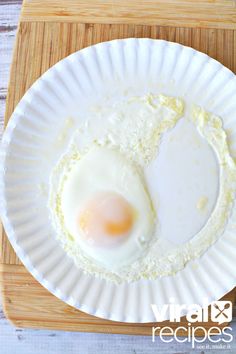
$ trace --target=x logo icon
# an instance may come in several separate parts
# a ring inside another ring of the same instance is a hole
[[[216,301],[211,304],[211,318],[213,322],[218,322],[219,324],[224,322],[228,322],[232,320],[232,303],[229,301]]]

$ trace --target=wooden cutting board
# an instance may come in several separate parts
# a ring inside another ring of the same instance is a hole
[[[34,81],[56,62],[79,49],[100,42],[118,38],[137,37],[159,38],[178,42],[204,52],[218,60],[236,73],[236,3],[232,0],[212,0],[198,1],[192,0],[178,1],[148,0],[144,1],[128,0],[105,1],[97,0],[37,0],[24,0],[12,64],[5,119],[6,123],[19,100]],[[6,315],[15,325],[22,327],[47,328],[56,329],[115,333],[138,334],[151,334],[151,324],[127,324],[102,320],[79,311],[67,305],[52,295],[39,284],[26,270],[14,252],[3,230],[0,242],[1,261],[0,268],[3,302]],[[235,291],[232,291],[224,299],[235,301]],[[208,328],[213,324],[209,322],[203,326]],[[182,325],[187,326],[187,321],[183,319]],[[175,327],[172,323],[168,325]]]

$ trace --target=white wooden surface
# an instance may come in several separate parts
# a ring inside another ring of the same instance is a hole
[[[6,319],[0,304],[0,354],[62,354],[73,353],[80,354],[111,354],[115,354],[119,353],[126,354],[147,354],[151,353],[170,354],[190,354],[194,353],[203,354],[212,353],[210,354],[221,353],[236,354],[236,340],[231,343],[231,350],[214,350],[206,349],[207,342],[193,350],[191,349],[191,345],[187,343],[179,344],[166,344],[158,340],[152,344],[151,337],[135,336],[98,334],[84,333],[75,333],[56,331],[21,329],[14,328]],[[0,134],[2,133],[3,127],[3,120],[5,107],[5,103],[11,58],[17,26],[18,18],[21,6],[21,0],[0,0]],[[236,336],[236,322],[233,322],[233,328],[234,336]]]

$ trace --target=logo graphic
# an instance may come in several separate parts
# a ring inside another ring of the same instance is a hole
[[[169,303],[159,307],[155,304],[150,304],[157,323],[157,327],[152,326],[152,341],[155,342],[155,337],[158,332],[161,340],[162,341],[168,343],[175,341],[182,343],[187,342],[191,343],[193,349],[197,345],[202,345],[207,339],[211,344],[213,349],[222,348],[228,350],[233,339],[232,328],[228,325],[232,318],[232,305],[231,301],[213,301],[210,306],[208,306],[209,302],[207,298],[204,298],[202,304],[180,304],[176,303],[174,298],[170,298]],[[167,319],[171,322],[179,323],[178,327],[162,326],[158,325],[158,322],[161,322]],[[181,323],[181,317],[186,315],[187,325],[183,326]],[[210,328],[205,328],[203,324],[210,321],[214,322]],[[179,336],[180,331],[185,332],[186,335],[185,339]],[[221,327],[217,327],[216,323],[218,324],[227,323]],[[199,338],[197,333],[202,333]]]
[[[224,323],[225,322],[230,322],[232,319],[232,303],[229,301],[216,301],[211,304],[211,320],[220,324]]]

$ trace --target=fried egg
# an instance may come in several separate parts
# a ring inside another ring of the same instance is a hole
[[[187,262],[200,256],[222,234],[230,214],[236,190],[236,165],[231,157],[221,119],[213,114],[197,106],[184,107],[183,99],[161,95],[148,94],[144,96],[121,100],[88,114],[88,118],[81,120],[70,141],[68,148],[58,161],[51,174],[49,205],[54,226],[62,246],[78,267],[88,273],[114,282],[133,281],[140,279],[155,279],[159,276],[172,275],[185,266]]]
[[[134,165],[130,162],[117,150],[103,147],[93,147],[77,161],[68,173],[63,184],[61,196],[61,210],[64,220],[64,224],[70,235],[84,252],[89,256],[110,269],[114,269],[130,263],[137,259],[144,254],[153,232],[154,222],[154,214],[151,201],[143,183],[142,179]]]

